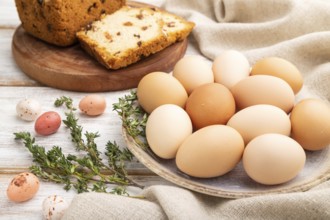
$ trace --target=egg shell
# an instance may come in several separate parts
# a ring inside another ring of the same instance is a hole
[[[213,62],[212,67],[213,72],[215,77],[215,82],[220,83],[224,85],[228,88],[230,88],[240,81],[241,80],[249,76],[250,72],[250,66],[249,62],[245,56],[241,53],[235,50],[228,50],[223,52],[218,56],[217,56]]]
[[[173,70],[173,76],[180,81],[181,84],[183,85],[189,95],[195,88],[196,88],[204,84],[209,83],[213,83],[214,81],[214,77],[211,66],[201,57],[199,56],[185,56],[176,63]]]
[[[34,197],[37,192],[39,189],[39,180],[34,174],[27,172],[23,172],[14,177],[10,183],[7,189],[7,196],[11,201],[18,202],[23,202],[29,200]]]
[[[270,75],[281,78],[289,84],[293,90],[296,95],[301,89],[303,85],[303,78],[300,72],[296,66],[292,63],[284,59],[277,57],[269,57],[257,61],[253,66],[251,71],[251,75]]]
[[[175,157],[177,150],[186,137],[192,133],[192,124],[190,119],[187,113],[180,107],[176,105],[170,104],[165,104],[155,109],[149,116],[146,125],[146,135],[147,141],[150,147],[155,154],[162,158],[167,159],[171,159]]]
[[[38,134],[43,135],[49,135],[57,132],[61,124],[61,116],[56,112],[52,111],[48,111],[39,116],[35,123],[35,130]]]
[[[265,105],[261,104],[248,107],[238,112],[229,119],[227,125],[237,130],[242,136],[246,144],[254,138],[260,135],[268,133],[277,133],[289,136],[291,131],[291,124],[289,116],[281,109],[277,107],[270,105]]]
[[[43,203],[42,204],[43,215],[43,219],[50,220],[60,220],[63,216],[69,205],[61,196],[55,195],[51,195],[44,199]]]
[[[16,110],[18,117],[26,121],[33,121],[38,117],[41,112],[41,106],[39,102],[33,99],[25,99],[18,102],[18,104],[16,106]]]
[[[176,165],[181,171],[193,177],[206,178],[221,176],[232,170],[239,162],[242,156],[244,148],[244,142],[240,134],[234,129],[225,125],[212,125],[203,128],[195,132],[186,139],[179,148],[176,157]]]
[[[242,80],[232,87],[231,90],[236,102],[237,109],[240,110],[253,105],[262,104],[267,104],[276,106],[288,113],[292,110],[294,104],[295,96],[291,88],[288,83],[281,79],[277,77],[265,75],[256,75],[254,76],[250,76]]]
[[[244,169],[248,175],[250,177],[257,182],[266,185],[272,185],[284,183],[295,178],[304,167],[306,156],[305,152],[298,142],[287,136],[279,134],[265,134],[255,138],[248,143],[243,154],[243,165]]]
[[[199,87],[194,90],[187,100],[185,109],[190,117],[192,121],[194,129],[197,130],[201,128],[209,125],[218,124],[226,124],[230,118],[235,112],[235,101],[233,96],[229,90],[224,86],[218,83],[209,83],[211,84],[206,84]]]
[[[321,150],[330,145],[330,104],[322,100],[316,99],[306,99],[297,103],[294,107],[291,113],[290,118],[292,126],[292,138],[299,142],[304,149],[314,151]]]
[[[161,105],[168,104],[174,104],[179,106],[183,108],[188,97],[188,95],[185,89],[181,83],[177,79],[170,75],[166,73],[162,72],[152,72],[143,77],[139,83],[137,89],[137,93],[138,101],[141,106],[146,112],[151,113],[153,110]]]
[[[105,98],[101,95],[95,94],[90,94],[81,99],[79,103],[79,109],[84,113],[87,115],[92,116],[97,116],[103,114],[106,108],[106,102]]]

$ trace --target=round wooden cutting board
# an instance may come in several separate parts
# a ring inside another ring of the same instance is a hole
[[[128,89],[137,87],[138,83],[143,76],[154,71],[158,71],[171,72],[175,64],[185,53],[187,46],[187,38],[183,41],[174,44],[161,51],[125,68],[117,70],[108,70],[83,51],[79,44],[70,47],[62,48],[48,44],[26,33],[20,25],[14,33],[12,44],[12,50],[13,56],[17,64],[26,75],[47,86],[65,90],[84,92],[102,92]]]

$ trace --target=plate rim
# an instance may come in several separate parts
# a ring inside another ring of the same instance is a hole
[[[128,148],[140,162],[153,172],[166,180],[173,183],[178,186],[200,193],[217,197],[227,198],[234,199],[265,195],[276,194],[290,193],[297,192],[303,192],[308,190],[324,182],[330,178],[330,157],[324,166],[324,170],[322,170],[321,174],[311,180],[303,181],[299,185],[296,184],[287,188],[265,190],[261,191],[247,191],[243,192],[233,191],[229,191],[217,189],[211,186],[209,187],[204,184],[196,184],[196,182],[192,181],[181,176],[175,175],[175,174],[164,169],[163,166],[159,166],[159,163],[155,160],[144,150],[137,144],[133,138],[129,135],[124,126],[122,126],[122,135],[126,144]],[[330,155],[330,149],[327,149],[327,154],[329,158]]]

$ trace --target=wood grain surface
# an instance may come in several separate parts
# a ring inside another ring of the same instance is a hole
[[[77,105],[80,99],[89,93],[69,91],[56,89],[51,87],[45,86],[24,74],[14,60],[11,47],[14,34],[20,24],[15,6],[15,1],[11,0],[0,0],[0,101],[1,105],[0,112],[0,220],[22,220],[31,219],[42,220],[42,202],[47,196],[55,194],[62,196],[69,202],[76,194],[75,190],[65,191],[63,185],[42,181],[37,195],[32,199],[23,203],[16,203],[11,201],[7,198],[6,191],[9,184],[14,176],[23,171],[27,171],[32,163],[32,158],[29,152],[25,148],[22,143],[14,140],[13,132],[26,131],[30,132],[35,136],[33,122],[26,122],[19,119],[16,113],[16,105],[18,101],[27,98],[32,98],[38,100],[42,106],[42,111],[55,110],[63,115],[63,109],[54,108],[53,101],[57,98],[63,95],[70,97],[74,100],[74,104]],[[86,130],[98,132],[102,135],[98,139],[98,145],[103,153],[105,143],[109,140],[114,140],[121,146],[125,146],[121,133],[121,124],[120,120],[112,110],[111,104],[129,91],[126,90],[122,91],[112,91],[99,93],[106,98],[108,107],[105,113],[99,117],[86,117],[79,113],[79,120]],[[170,183],[152,172],[135,159],[127,165],[128,171],[132,178],[142,185],[147,186],[163,184],[170,184]],[[48,149],[53,145],[61,146],[65,153],[73,153],[74,149],[66,130],[63,126],[56,134],[45,138],[37,136],[37,142]],[[186,53],[193,55],[200,54],[197,46],[191,38]],[[138,0],[158,6],[163,0]],[[134,188],[129,188],[130,195],[139,195],[141,190]]]
[[[137,87],[138,83],[143,76],[151,72],[157,71],[170,72],[178,60],[185,54],[187,47],[187,40],[180,41],[166,48],[165,49],[124,68],[117,70],[111,70],[107,69],[86,53],[78,44],[65,48],[54,46],[46,43],[26,33],[20,25],[14,33],[12,44],[12,50],[13,56],[17,64],[25,74],[44,85],[60,89],[81,92],[99,92],[121,90],[133,88]],[[134,2],[129,2],[129,5],[136,7],[146,6],[146,4]]]

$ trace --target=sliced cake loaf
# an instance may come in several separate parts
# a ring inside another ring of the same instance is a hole
[[[90,54],[96,58],[101,64],[110,69],[118,69],[129,65],[138,61],[142,58],[159,51],[179,40],[183,40],[191,31],[194,26],[194,24],[174,15],[152,8],[147,7],[137,8],[125,6],[119,10],[112,14],[103,16],[99,21],[96,21],[77,33],[77,37],[81,43],[82,47]]]
[[[124,0],[51,0],[15,0],[17,11],[23,27],[27,33],[28,33],[39,39],[58,46],[68,46],[77,42],[76,36],[76,32],[91,22],[97,20],[101,17],[101,14],[110,14],[119,9],[127,2]]]

